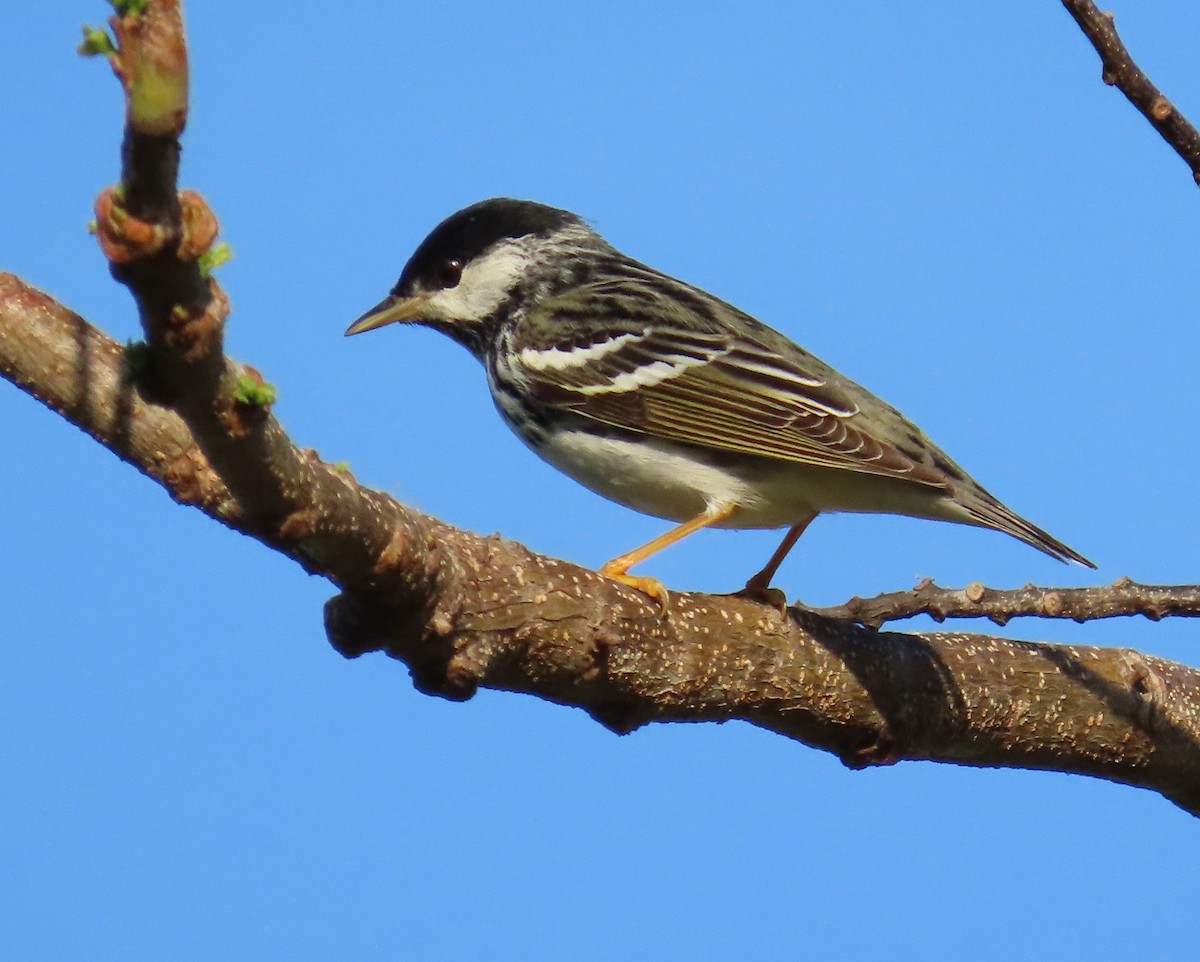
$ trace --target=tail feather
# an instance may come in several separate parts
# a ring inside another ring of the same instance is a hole
[[[968,503],[959,502],[976,524],[1006,533],[1063,562],[1074,562],[1095,570],[1096,565],[1040,528],[1018,515],[983,489],[979,489]]]

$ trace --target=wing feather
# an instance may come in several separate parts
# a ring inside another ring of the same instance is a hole
[[[625,430],[699,446],[816,466],[890,477],[936,488],[947,487],[946,475],[921,459],[923,436],[891,408],[841,378],[810,355],[723,302],[664,276],[656,287],[641,277],[631,277],[619,289],[609,281],[544,301],[528,315],[515,336],[512,370],[538,402]],[[863,416],[856,392],[888,415],[889,421],[876,426]],[[912,457],[886,436],[898,425],[906,430]],[[688,296],[678,298],[660,293],[663,282],[678,285]],[[557,332],[572,330],[572,343],[563,344]],[[743,321],[736,326],[723,319],[731,313]]]

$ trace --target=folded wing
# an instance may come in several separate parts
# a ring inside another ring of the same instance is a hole
[[[833,383],[796,347],[794,357],[751,335],[736,333],[720,323],[717,309],[735,310],[686,287],[689,298],[661,298],[652,288],[627,281],[618,293],[598,285],[543,302],[521,329],[510,374],[523,380],[537,401],[622,429],[671,440],[762,457],[895,478],[934,488],[946,488],[946,474],[924,461],[922,445],[910,444],[910,454],[888,438],[889,431],[867,422],[853,396]],[[575,331],[572,343],[557,342],[554,331]],[[888,408],[917,441],[920,433]],[[662,309],[688,313],[677,318],[662,319]]]

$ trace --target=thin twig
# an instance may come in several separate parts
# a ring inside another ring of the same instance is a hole
[[[1063,4],[1081,28],[1101,57],[1103,68],[1102,78],[1106,84],[1116,86],[1156,129],[1162,137],[1191,168],[1195,181],[1200,185],[1200,133],[1135,63],[1115,28],[1113,14],[1101,12],[1091,0],[1062,0]]]
[[[1139,584],[1122,577],[1110,585],[1084,588],[1055,588],[1026,585],[1019,589],[1000,590],[973,583],[962,589],[941,588],[928,579],[912,590],[886,593],[867,599],[856,597],[839,606],[814,610],[822,616],[852,620],[876,629],[886,622],[927,614],[939,622],[949,618],[986,618],[1002,626],[1015,617],[1061,618],[1082,622],[1122,616],[1141,615],[1155,621],[1165,617],[1200,617],[1200,585],[1160,586]]]

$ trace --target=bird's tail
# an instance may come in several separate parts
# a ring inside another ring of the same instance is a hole
[[[1018,515],[980,487],[969,502],[962,505],[976,524],[1006,533],[1060,561],[1074,562],[1095,570],[1096,565],[1040,528]]]

